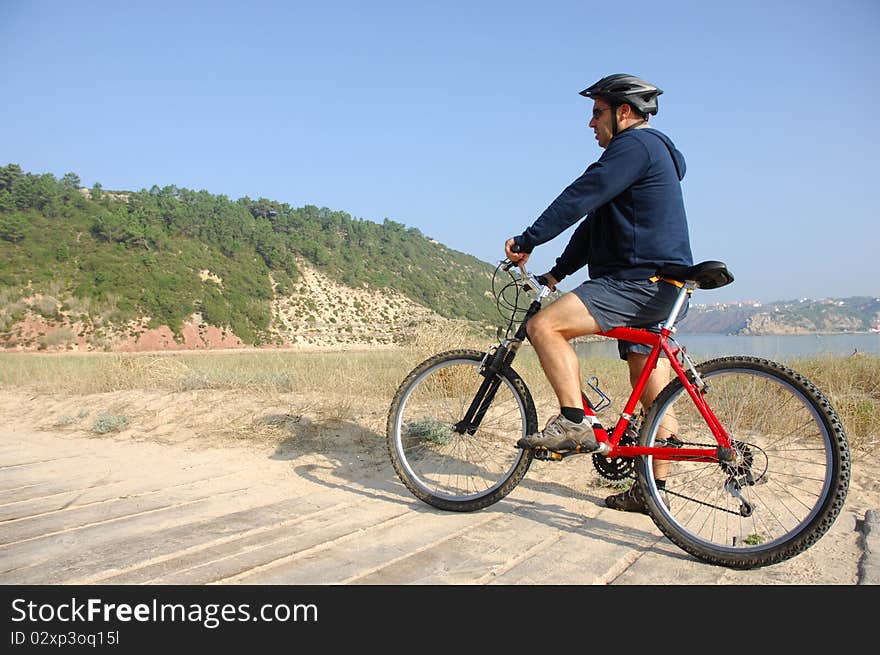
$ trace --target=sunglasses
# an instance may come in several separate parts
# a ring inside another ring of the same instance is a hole
[[[604,111],[611,109],[613,108],[609,106],[609,107],[598,108],[594,108],[592,111],[592,118],[595,119],[599,119]]]

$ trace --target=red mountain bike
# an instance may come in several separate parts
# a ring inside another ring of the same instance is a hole
[[[742,356],[723,357],[696,365],[674,337],[674,325],[687,299],[698,288],[712,290],[734,280],[723,262],[709,261],[690,267],[665,267],[656,274],[679,282],[682,287],[666,321],[654,328],[614,328],[600,336],[651,345],[649,361],[611,431],[602,426],[596,413],[610,404],[593,377],[586,381],[598,403],[583,393],[584,409],[603,451],[591,454],[595,468],[607,480],[635,477],[654,523],[674,544],[706,562],[738,568],[750,568],[777,563],[803,552],[827,531],[843,507],[849,485],[850,455],[844,428],[829,401],[813,383],[786,366],[764,359]],[[531,393],[511,365],[526,337],[526,325],[552,291],[534,276],[506,261],[497,266],[492,285],[500,305],[510,311],[506,335],[488,351],[454,350],[434,355],[414,368],[396,391],[387,420],[387,444],[394,470],[414,496],[442,510],[477,511],[501,500],[519,484],[533,460],[563,460],[579,451],[520,450],[515,444],[523,436],[538,431],[537,413]],[[675,375],[642,418],[636,414],[639,396],[662,351],[668,357]],[[504,273],[510,280],[501,287],[497,279]],[[520,298],[535,295],[526,308]],[[666,481],[658,485],[658,470]]]

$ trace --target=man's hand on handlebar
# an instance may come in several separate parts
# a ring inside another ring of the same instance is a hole
[[[509,238],[505,244],[505,254],[507,258],[521,268],[525,265],[529,258],[529,253],[524,253],[520,252],[518,247],[513,238]]]
[[[551,291],[557,291],[556,286],[559,282],[549,272],[538,276],[537,277],[538,282],[545,286],[549,287]]]

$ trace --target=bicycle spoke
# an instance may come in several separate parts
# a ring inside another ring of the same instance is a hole
[[[655,522],[679,546],[698,556],[736,566],[749,566],[787,558],[807,547],[826,530],[840,510],[848,483],[848,469],[842,467],[843,458],[849,458],[843,429],[827,403],[816,400],[810,384],[778,364],[754,358],[727,358],[701,364],[698,368],[709,389],[704,398],[732,440],[734,457],[731,461],[701,464],[679,459],[666,461],[665,490],[659,492],[654,481],[653,459],[647,458],[638,470],[646,479],[646,493],[655,500]],[[677,439],[688,446],[711,447],[715,441],[712,433],[677,379],[659,396],[642,427],[643,443],[650,446],[664,422],[678,422]],[[832,470],[838,470],[838,487],[831,488]],[[670,507],[661,506],[664,495],[669,499]]]
[[[455,351],[428,360],[415,369],[396,396],[389,419],[389,450],[398,475],[419,498],[449,508],[467,508],[491,498],[500,498],[510,490],[500,488],[509,480],[521,478],[531,459],[515,446],[517,440],[525,434],[527,422],[535,423],[533,403],[514,384],[512,371],[500,376],[490,404],[480,401],[485,411],[477,426],[466,426],[461,423],[486,379],[479,373],[482,354],[471,351]]]

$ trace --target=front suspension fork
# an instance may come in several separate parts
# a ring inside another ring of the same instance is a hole
[[[500,373],[508,366],[516,351],[503,343],[493,351],[489,351],[481,364],[480,373],[484,379],[470,404],[463,418],[451,427],[454,433],[474,435],[480,424],[492,402],[502,381]]]

